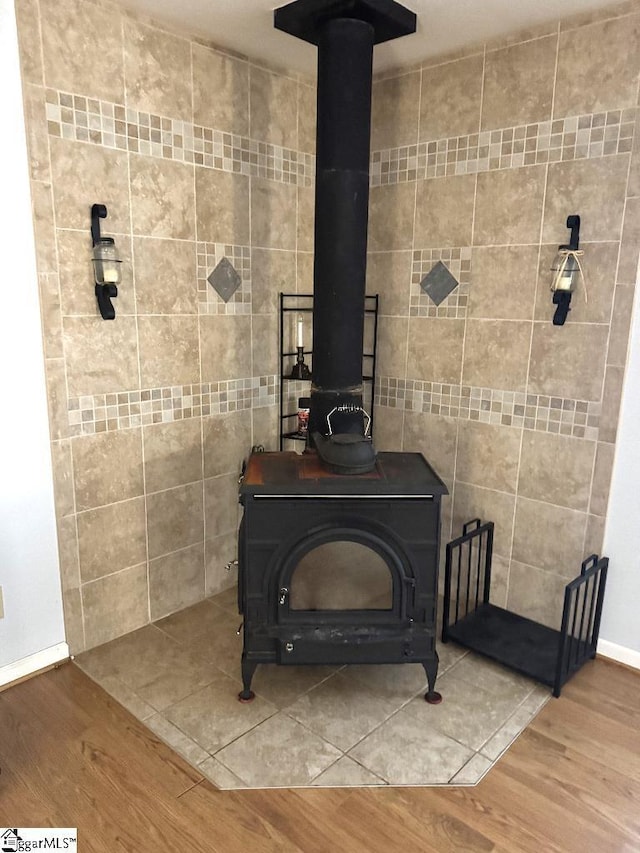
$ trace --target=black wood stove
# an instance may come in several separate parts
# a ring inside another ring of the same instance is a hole
[[[244,649],[242,658],[243,700],[254,698],[249,685],[259,663],[294,664],[421,663],[428,676],[429,699],[437,700],[434,690],[438,661],[435,646],[437,579],[441,496],[447,493],[446,486],[418,453],[378,453],[374,472],[351,477],[326,472],[316,454],[278,453],[252,454],[239,492],[244,511],[239,540],[239,605],[244,617]]]
[[[364,425],[368,418],[363,409],[362,365],[368,210],[373,45],[415,32],[416,15],[392,0],[298,0],[275,11],[275,27],[318,46],[318,83],[312,381],[309,422],[309,443],[305,453],[254,453],[248,462],[239,493],[244,512],[239,538],[239,608],[245,619],[241,701],[252,700],[251,679],[259,663],[292,664],[421,663],[428,678],[427,702],[441,701],[434,689],[438,663],[435,639],[440,501],[447,488],[420,453],[376,453]]]

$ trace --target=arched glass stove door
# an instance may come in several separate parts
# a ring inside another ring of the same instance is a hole
[[[377,551],[365,544],[347,539],[341,539],[323,543],[306,552],[295,568],[291,578],[289,610],[297,611],[389,610],[393,609],[393,578],[387,561]]]
[[[278,622],[308,624],[319,621],[333,624],[349,622],[364,624],[396,623],[411,616],[413,612],[415,583],[410,568],[410,562],[401,545],[376,531],[355,524],[331,524],[312,532],[290,549],[279,571]]]

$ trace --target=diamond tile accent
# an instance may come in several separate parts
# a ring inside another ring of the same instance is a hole
[[[466,319],[471,282],[472,254],[472,247],[447,247],[441,248],[415,249],[413,253],[410,298],[410,317],[427,317],[451,319]],[[438,261],[442,262],[452,276],[457,280],[458,284],[440,304],[436,305],[420,284]]]
[[[228,302],[241,285],[242,281],[241,276],[225,256],[217,265],[207,279],[213,288],[224,301]]]
[[[198,312],[202,314],[251,314],[251,250],[249,246],[234,245],[219,243],[198,242],[196,246],[197,250],[197,270]],[[228,301],[224,300],[210,284],[208,276],[220,263],[225,257],[240,277],[241,283]]]
[[[442,261],[438,261],[424,278],[421,282],[421,288],[438,307],[455,289],[459,283]]]

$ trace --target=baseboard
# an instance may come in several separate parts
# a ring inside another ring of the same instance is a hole
[[[0,668],[0,689],[10,684],[21,680],[39,671],[59,663],[69,658],[70,654],[69,647],[65,641],[36,653]]]
[[[616,661],[632,668],[640,670],[640,652],[605,640],[599,639],[597,647],[597,653],[602,656]]]

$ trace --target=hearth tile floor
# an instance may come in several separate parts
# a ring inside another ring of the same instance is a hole
[[[426,678],[422,665],[289,667],[258,666],[252,685],[257,697],[251,704],[239,704],[241,639],[234,587],[189,608],[78,656],[75,663],[135,716],[221,789],[266,787],[477,784],[548,700],[549,690],[454,645],[438,646],[440,665],[437,686],[445,701],[436,706],[425,703]]]

